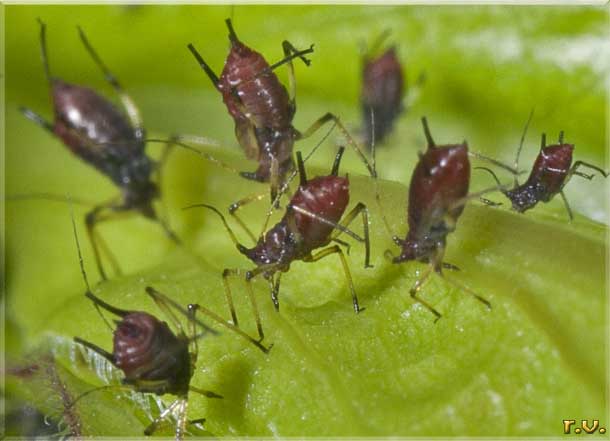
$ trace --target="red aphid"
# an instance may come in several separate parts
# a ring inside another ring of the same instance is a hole
[[[594,174],[586,174],[578,171],[578,167],[587,167],[598,172],[604,177],[608,177],[609,173],[594,165],[581,161],[577,161],[572,165],[574,145],[563,142],[563,132],[560,132],[558,144],[546,146],[546,135],[542,134],[540,151],[535,160],[528,179],[522,184],[518,184],[517,173],[514,178],[514,187],[509,190],[502,190],[503,194],[510,200],[515,211],[522,213],[534,207],[540,202],[549,202],[558,194],[560,194],[571,221],[574,218],[563,189],[574,174],[589,180],[593,178]],[[520,154],[531,115],[525,127],[515,161],[515,168],[517,168]],[[490,173],[499,185],[499,181],[493,171],[487,168],[478,167]]]
[[[220,216],[231,237],[239,251],[257,265],[255,269],[246,272],[248,292],[254,312],[258,314],[250,281],[259,274],[269,281],[271,288],[271,295],[275,308],[279,310],[278,296],[281,273],[288,271],[292,262],[299,260],[306,262],[313,262],[331,254],[339,254],[351,292],[354,310],[361,311],[343,251],[337,244],[325,248],[314,254],[315,251],[328,245],[333,241],[346,246],[338,237],[342,232],[365,244],[365,267],[369,267],[370,249],[368,230],[368,210],[364,204],[358,203],[349,213],[343,216],[349,202],[349,182],[347,178],[338,176],[339,165],[344,150],[342,146],[337,155],[330,175],[307,180],[301,154],[297,151],[297,161],[300,177],[300,185],[289,202],[286,212],[280,221],[258,239],[254,247],[248,248],[239,243],[221,213],[214,207],[203,204],[193,205],[211,209]],[[227,279],[230,275],[239,275],[241,271],[234,269],[224,269],[223,276],[227,297],[232,316],[233,322],[237,320]],[[357,235],[347,228],[358,214],[362,214],[364,239]],[[264,336],[258,316],[257,323],[260,338]]]
[[[231,20],[226,19],[231,47],[220,77],[218,78],[192,45],[188,46],[217,89],[222,93],[224,103],[234,120],[236,137],[248,158],[258,161],[260,167],[254,172],[241,172],[243,177],[265,183],[271,181],[272,163],[277,163],[278,178],[283,182],[283,177],[294,168],[292,149],[294,142],[301,134],[292,127],[292,122],[296,108],[294,97],[290,97],[287,90],[280,82],[273,69],[282,64],[288,63],[293,75],[291,61],[299,56],[308,66],[310,62],[303,56],[313,52],[313,47],[299,52],[287,41],[283,42],[285,58],[271,67],[262,55],[244,44],[238,39],[232,27]],[[295,81],[291,77],[291,85]]]
[[[382,142],[391,131],[395,120],[404,110],[403,99],[405,84],[403,69],[396,53],[396,49],[393,45],[376,58],[365,57],[363,63],[361,97],[362,116],[364,128],[364,143],[369,146],[373,141],[373,130],[376,142]]]
[[[457,270],[456,266],[443,262],[444,254],[448,235],[455,230],[457,222],[463,211],[466,201],[490,190],[474,194],[469,194],[470,172],[469,152],[467,143],[440,145],[435,144],[429,130],[426,118],[421,118],[428,145],[426,152],[422,154],[413,172],[409,189],[408,210],[408,224],[409,230],[404,240],[393,235],[394,242],[401,247],[400,255],[392,258],[392,263],[398,263],[415,260],[431,264],[428,269],[417,281],[410,291],[410,296],[435,315],[437,320],[441,317],[440,313],[417,295],[424,282],[433,271],[441,275],[444,279],[470,294],[490,308],[489,302],[468,288],[442,274],[442,268]],[[386,227],[390,229],[384,216]],[[392,255],[388,250],[385,255]],[[380,201],[379,194],[376,199]]]

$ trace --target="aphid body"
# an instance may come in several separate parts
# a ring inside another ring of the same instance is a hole
[[[150,179],[154,167],[152,161],[144,152],[144,128],[134,129],[129,120],[109,101],[89,88],[67,83],[57,78],[51,78],[51,94],[54,110],[53,132],[60,138],[71,151],[106,175],[122,190],[125,205],[132,207],[148,217],[156,218],[151,201],[159,195],[157,185]]]
[[[468,147],[465,142],[461,144],[436,146],[430,143],[426,152],[421,155],[412,175],[409,191],[408,208],[408,233],[404,241],[401,241],[402,251],[400,256],[394,259],[395,263],[411,260],[417,260],[439,264],[437,253],[442,252],[445,247],[447,235],[454,230],[458,219],[464,209],[464,205],[456,205],[456,201],[460,201],[468,195],[470,176],[470,163],[468,157]]]
[[[365,55],[363,61],[361,98],[362,117],[364,128],[364,139],[365,145],[371,145],[374,130],[375,141],[382,142],[391,131],[395,120],[404,110],[403,99],[405,86],[402,66],[397,56],[395,47],[391,46],[380,55],[374,58]]]
[[[160,168],[170,146],[166,146],[162,161],[155,163],[145,154],[145,130],[136,106],[101,60],[90,44],[82,30],[78,28],[81,39],[86,49],[103,72],[107,80],[119,95],[125,111],[121,111],[111,102],[90,88],[69,83],[51,75],[48,61],[46,43],[46,25],[40,20],[40,38],[43,64],[49,84],[54,113],[54,120],[52,124],[30,109],[21,108],[22,113],[28,118],[59,138],[73,153],[108,177],[121,189],[122,195],[120,199],[98,205],[86,215],[86,221],[89,235],[94,251],[97,265],[102,278],[106,279],[99,252],[97,236],[94,230],[97,223],[117,218],[117,213],[128,211],[138,212],[148,218],[157,221],[172,240],[178,242],[177,238],[165,222],[156,213],[153,207],[153,201],[160,196],[159,186],[152,178],[155,172],[160,181]]]
[[[365,157],[342,124],[337,116],[327,113],[317,120],[305,132],[300,132],[292,124],[296,109],[296,85],[292,60],[299,57],[307,66],[311,61],[304,56],[313,52],[313,45],[307,49],[298,51],[289,41],[283,40],[284,58],[270,66],[261,54],[242,43],[236,35],[230,20],[226,19],[231,47],[222,72],[218,77],[191,43],[187,46],[214,85],[221,93],[225,104],[235,124],[235,133],[239,143],[248,158],[258,161],[259,166],[255,172],[239,172],[242,177],[260,182],[269,182],[271,186],[271,199],[277,207],[276,197],[280,187],[287,183],[287,176],[295,167],[292,150],[295,141],[309,137],[327,122],[333,121],[347,138],[349,144],[373,172]],[[289,70],[289,89],[283,86],[273,70],[285,63]],[[234,203],[229,208],[230,213],[237,218],[235,212],[242,206],[254,200],[259,200],[265,195],[253,194]],[[243,222],[238,219],[243,228]]]
[[[511,200],[513,209],[519,212],[523,212],[535,206],[539,201],[548,202],[556,195],[562,191],[568,177],[572,163],[573,145],[564,143],[542,147],[535,161],[530,174],[526,182],[513,188],[514,189],[505,191],[505,195]]]
[[[574,145],[563,142],[563,130],[559,135],[558,143],[546,146],[546,135],[542,133],[540,150],[535,160],[528,178],[523,184],[519,184],[517,171],[520,155],[529,124],[533,116],[533,109],[523,131],[515,159],[514,184],[513,188],[509,190],[503,189],[502,193],[510,200],[515,211],[522,213],[536,206],[538,202],[548,202],[560,193],[568,214],[569,218],[573,220],[573,214],[563,190],[574,174],[589,180],[593,179],[594,175],[584,173],[578,170],[581,167],[586,167],[598,172],[604,177],[608,177],[609,173],[597,166],[578,160],[572,165]],[[477,167],[490,173],[499,185],[499,180],[493,171],[484,167]],[[494,203],[490,204],[499,205]]]
[[[272,161],[277,161],[279,176],[283,176],[295,167],[292,157],[292,149],[296,135],[292,126],[292,122],[296,108],[294,101],[290,99],[287,91],[261,54],[243,44],[236,36],[234,32],[230,32],[231,48],[216,87],[222,94],[224,102],[235,123],[235,134],[247,157],[259,162],[259,168],[253,173],[241,173],[244,177],[266,183],[270,180]]]
[[[133,311],[126,314],[116,324],[116,328],[113,334],[113,349],[111,362],[126,375],[122,383],[133,385],[139,392],[149,392],[161,395],[168,393],[176,395],[183,395],[188,392],[189,384],[194,372],[194,362],[189,351],[189,339],[182,333],[175,335],[166,323],[145,312]]]
[[[481,192],[469,194],[470,174],[470,166],[468,146],[466,141],[459,144],[436,145],[430,133],[426,118],[421,118],[428,145],[425,152],[421,153],[412,175],[409,191],[407,216],[409,230],[404,240],[392,235],[393,241],[402,248],[400,254],[394,257],[388,249],[385,254],[396,264],[413,260],[429,263],[428,269],[416,282],[410,292],[411,297],[425,307],[439,319],[441,315],[437,310],[417,295],[419,291],[432,272],[436,272],[445,280],[471,295],[490,308],[490,302],[463,285],[447,277],[443,272],[443,268],[457,270],[456,266],[443,261],[448,234],[455,231],[457,222],[463,211],[467,201],[484,193],[499,189],[495,187]],[[391,232],[387,220],[382,216],[386,228]],[[380,203],[379,193],[376,200]],[[481,155],[476,156],[489,160]]]
[[[245,277],[252,307],[256,317],[259,336],[264,337],[251,284],[251,280],[260,274],[270,282],[272,300],[276,310],[280,310],[278,297],[281,273],[287,272],[294,261],[314,262],[332,254],[338,254],[340,258],[352,296],[353,305],[355,312],[361,311],[351,277],[346,259],[340,245],[348,245],[337,238],[342,232],[365,244],[365,267],[369,267],[370,251],[368,228],[368,210],[363,203],[359,203],[347,214],[343,216],[349,203],[349,182],[347,178],[338,176],[338,168],[345,147],[341,147],[337,155],[330,175],[307,179],[301,154],[297,151],[297,162],[300,178],[300,184],[287,206],[286,212],[279,222],[260,236],[253,248],[248,248],[239,242],[220,211],[210,205],[198,204],[191,207],[204,207],[212,210],[220,216],[231,238],[239,251],[257,265],[255,269],[246,272]],[[241,271],[237,269],[225,269],[222,275],[227,298],[234,325],[237,320],[228,283],[228,276],[240,275]],[[357,235],[346,227],[361,213],[365,238]],[[327,246],[333,241],[338,243],[314,253],[318,249]]]

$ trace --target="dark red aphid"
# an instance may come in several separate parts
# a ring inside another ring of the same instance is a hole
[[[560,132],[558,143],[546,146],[546,135],[542,134],[540,151],[534,162],[531,172],[527,180],[522,184],[518,183],[517,173],[514,177],[514,185],[513,189],[501,191],[510,200],[515,211],[522,213],[534,207],[540,202],[550,202],[557,194],[561,195],[570,219],[573,220],[573,214],[563,190],[573,175],[576,175],[591,180],[595,175],[579,172],[578,167],[587,167],[600,173],[603,177],[607,178],[609,173],[594,165],[581,161],[577,161],[572,165],[574,145],[563,142],[563,132]],[[518,168],[519,158],[525,136],[532,114],[526,124],[517,153],[515,163],[515,169]],[[495,180],[499,182],[494,172],[484,167],[478,167],[491,173]]]
[[[168,297],[151,287],[146,287],[146,292],[173,323],[178,332],[173,332],[167,324],[148,312],[124,310],[106,303],[92,293],[85,272],[76,230],[76,226],[73,219],[73,226],[82,273],[87,287],[86,297],[90,299],[98,310],[103,309],[117,316],[121,320],[115,320],[116,327],[113,331],[113,347],[111,353],[92,343],[75,336],[74,341],[97,353],[106,359],[124,374],[122,384],[142,393],[152,393],[158,395],[168,394],[177,396],[176,400],[155,419],[144,431],[144,435],[151,435],[165,418],[175,413],[177,417],[175,436],[176,440],[182,440],[186,430],[187,420],[188,393],[192,391],[210,398],[223,398],[216,393],[195,387],[190,384],[195,371],[198,354],[197,339],[209,334],[216,335],[216,331],[198,319],[195,315],[198,310],[216,322],[243,337],[263,351],[268,353],[268,349],[233,325],[226,322],[205,307],[192,303],[185,309]],[[175,312],[185,316],[188,321],[190,335],[186,334]],[[98,388],[81,395],[75,402]]]
[[[304,56],[313,52],[313,45],[308,49],[299,51],[289,41],[282,42],[285,58],[272,65],[268,64],[261,54],[242,43],[236,35],[230,19],[226,19],[231,47],[219,78],[190,43],[188,47],[223,98],[225,104],[235,124],[235,134],[248,159],[256,160],[259,165],[255,172],[240,172],[243,177],[257,181],[271,183],[271,197],[274,201],[278,188],[285,183],[286,175],[294,169],[292,150],[295,141],[310,136],[327,122],[334,121],[346,136],[350,144],[366,162],[365,158],[335,115],[327,113],[312,125],[309,129],[302,133],[291,124],[296,110],[294,69],[292,63],[292,59],[299,58],[308,66],[311,62]],[[285,63],[289,69],[289,92],[280,82],[273,70]],[[260,199],[260,195],[253,195],[231,205],[230,210],[232,214],[243,205],[253,200]]]
[[[376,142],[382,142],[391,131],[395,120],[404,110],[403,98],[406,86],[402,66],[397,56],[395,46],[391,46],[375,57],[373,53],[381,43],[387,34],[382,34],[377,43],[363,56],[362,65],[362,78],[361,99],[362,117],[364,129],[364,145],[370,145],[373,141],[373,131]]]
[[[27,108],[21,108],[22,113],[28,118],[58,137],[72,152],[111,179],[122,191],[121,199],[99,205],[86,215],[86,223],[100,273],[103,279],[107,277],[101,263],[95,227],[97,223],[115,218],[122,212],[129,211],[138,212],[148,218],[159,222],[170,238],[177,242],[177,238],[165,222],[156,213],[152,204],[155,199],[159,197],[159,187],[152,179],[153,172],[159,173],[161,163],[157,164],[145,154],[145,131],[137,107],[103,63],[88,41],[82,30],[78,28],[80,37],[87,50],[121,99],[125,112],[121,111],[105,98],[89,88],[68,83],[51,75],[48,62],[46,43],[46,25],[39,20],[41,28],[40,37],[43,63],[47,79],[50,85],[54,114],[54,123],[47,122],[44,118]]]
[[[408,210],[408,233],[404,240],[393,235],[394,242],[401,247],[400,255],[395,257],[387,250],[386,255],[392,258],[392,263],[400,263],[414,260],[431,264],[429,268],[410,291],[411,297],[429,309],[438,319],[442,315],[426,302],[416,295],[433,270],[451,283],[466,291],[489,307],[490,303],[469,289],[445,276],[442,272],[442,268],[457,269],[454,265],[443,262],[447,236],[454,231],[467,201],[491,190],[469,195],[470,173],[470,163],[467,143],[442,145],[435,144],[429,130],[426,118],[421,118],[428,145],[426,152],[420,154],[420,158],[413,172],[409,189]],[[390,230],[389,225],[384,217],[385,226]]]
[[[262,339],[264,335],[258,314],[251,283],[252,279],[260,275],[269,281],[271,289],[271,297],[276,310],[280,310],[278,298],[281,274],[288,271],[292,262],[299,260],[306,262],[314,262],[332,254],[339,254],[350,289],[355,312],[361,311],[351,277],[347,261],[339,244],[347,245],[337,238],[342,232],[365,244],[365,267],[369,267],[370,249],[368,226],[368,208],[362,203],[358,203],[347,215],[343,216],[349,202],[349,178],[338,176],[339,166],[344,149],[342,146],[337,155],[330,175],[307,179],[304,165],[300,152],[297,152],[297,162],[300,178],[300,184],[287,206],[286,212],[280,221],[260,237],[254,247],[248,248],[239,243],[223,216],[216,208],[201,203],[192,207],[205,207],[217,213],[221,218],[238,250],[256,264],[256,268],[245,273],[249,297],[256,316],[259,335]],[[237,323],[227,278],[234,275],[240,275],[240,269],[224,269],[223,276],[227,297],[232,316],[233,322]],[[361,213],[365,238],[357,235],[346,227]],[[315,250],[329,245],[332,241],[337,243],[314,254]]]

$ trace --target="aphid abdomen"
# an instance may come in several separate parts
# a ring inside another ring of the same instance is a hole
[[[257,127],[265,127],[279,129],[290,127],[294,112],[287,92],[262,55],[239,42],[233,42],[218,84],[218,88],[222,93],[224,102],[231,115],[235,119],[245,116]]]
[[[413,173],[409,190],[408,213],[409,232],[403,244],[401,255],[395,261],[399,262],[410,260],[425,260],[432,256],[437,248],[444,246],[446,235],[453,231],[456,223],[464,208],[462,204],[455,204],[468,195],[470,175],[470,164],[468,158],[468,149],[466,144],[431,147],[422,155]]]
[[[188,344],[174,335],[165,322],[161,322],[151,315],[143,312],[134,312],[127,315],[119,322],[114,332],[113,347],[113,355],[116,366],[125,373],[125,382],[137,386],[140,392],[151,392],[161,395],[165,393],[180,394],[187,391],[191,376]],[[147,389],[146,382],[155,382]]]
[[[142,151],[144,147],[142,143],[136,139],[134,129],[121,111],[109,101],[89,88],[70,84],[59,80],[54,80],[52,90],[56,124],[62,123],[76,131],[86,140],[96,144],[104,144],[121,143],[120,147],[127,152]]]
[[[316,177],[308,181],[306,187],[300,186],[290,201],[290,205],[302,208],[308,212],[313,213],[335,224],[339,223],[349,203],[349,180],[344,177],[330,175],[328,176]],[[334,227],[329,224],[323,223],[305,214],[294,211],[295,223],[298,230],[303,238],[308,252],[327,244]]]
[[[547,202],[562,189],[572,163],[572,155],[574,146],[570,144],[557,144],[542,148],[536,159],[529,178],[526,184],[537,185],[540,189],[540,200]]]
[[[365,128],[366,144],[370,144],[374,125],[375,139],[380,142],[391,130],[395,119],[404,110],[402,101],[404,90],[404,83],[402,66],[396,56],[395,47],[390,47],[382,55],[375,59],[365,61],[363,69],[363,81],[361,93],[361,102],[363,113],[363,120]],[[371,110],[374,114],[371,121]]]

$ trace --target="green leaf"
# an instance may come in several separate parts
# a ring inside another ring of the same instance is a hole
[[[363,248],[354,242],[348,260],[364,312],[355,316],[339,260],[333,256],[311,264],[296,262],[282,280],[279,314],[274,311],[265,281],[254,281],[255,292],[271,351],[267,356],[231,332],[202,339],[193,385],[220,393],[225,399],[213,400],[190,394],[189,419],[206,417],[205,429],[216,435],[265,435],[560,436],[564,419],[603,419],[607,412],[606,226],[595,221],[607,217],[608,192],[599,179],[572,181],[565,190],[578,218],[569,224],[560,198],[521,214],[471,203],[448,241],[446,260],[462,270],[448,275],[491,301],[492,310],[435,275],[420,294],[444,315],[435,325],[432,315],[409,297],[409,290],[427,267],[423,264],[392,265],[383,258],[385,249],[397,250],[383,227],[370,180],[355,154],[348,150],[342,169],[350,174],[351,207],[361,200],[370,207],[374,269],[363,269]],[[553,139],[561,128],[576,146],[575,158],[603,165],[605,110],[602,81],[607,50],[607,10],[599,8],[548,7],[330,6],[237,6],[233,16],[238,36],[272,60],[279,59],[284,37],[299,47],[317,44],[311,68],[297,65],[298,108],[295,126],[302,129],[328,110],[337,113],[354,129],[358,124],[358,39],[370,40],[390,26],[411,82],[424,70],[428,78],[411,112],[402,118],[393,137],[379,149],[378,167],[385,180],[380,184],[382,203],[394,234],[405,235],[407,182],[424,142],[418,118],[426,114],[438,143],[468,141],[472,149],[511,163],[528,111],[537,106],[520,165],[526,170],[536,154],[541,131]],[[206,135],[221,141],[222,147],[205,150],[242,170],[255,169],[236,148],[231,121],[219,97],[184,46],[191,41],[218,71],[228,48],[223,19],[232,13],[229,6],[79,6],[31,6],[6,6],[6,193],[13,194],[42,191],[100,202],[118,193],[104,177],[72,156],[65,147],[17,113],[20,104],[50,116],[48,93],[39,59],[37,16],[47,21],[52,72],[60,77],[111,92],[79,43],[74,25],[82,25],[96,49],[139,103],[150,134],[161,137],[177,132]],[[65,400],[58,399],[58,380],[73,398],[101,384],[120,384],[120,373],[70,342],[75,335],[109,349],[113,336],[84,295],[68,207],[63,203],[24,201],[6,204],[6,289],[8,361],[17,365],[54,353],[55,384],[42,368],[42,379],[9,378],[5,392],[9,400],[31,402],[46,413],[69,420]],[[208,163],[185,151],[173,151],[164,179],[164,197],[172,223],[185,245],[175,247],[155,224],[138,217],[101,226],[103,236],[117,256],[125,275],[96,286],[95,293],[113,305],[161,314],[143,290],[149,284],[182,304],[197,302],[228,318],[221,277],[223,268],[250,269],[252,265],[235,250],[218,218],[203,210],[180,210],[187,205],[204,201],[223,209],[238,197],[267,190]],[[157,411],[153,398],[116,389],[86,394],[75,406],[83,434],[138,437]],[[243,281],[231,283],[242,327],[254,336],[255,329]],[[307,164],[311,175],[327,173],[334,153],[334,134]],[[89,208],[74,206],[89,279],[98,280],[82,219]],[[243,209],[247,224],[258,232],[266,209],[262,202]],[[487,174],[473,174],[472,191],[490,186]],[[296,145],[308,152],[322,135]],[[576,48],[593,48],[576,56]],[[157,157],[159,145],[148,148]]]

